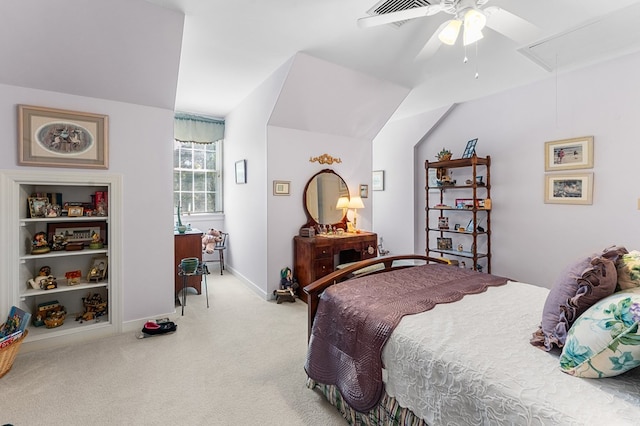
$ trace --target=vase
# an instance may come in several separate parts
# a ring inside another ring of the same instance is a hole
[[[183,234],[186,232],[187,228],[188,227],[184,226],[181,220],[181,208],[179,203],[177,206],[177,222],[176,227],[177,231],[181,234]]]

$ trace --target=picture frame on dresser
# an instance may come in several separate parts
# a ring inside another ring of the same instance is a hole
[[[97,169],[108,169],[108,115],[26,105],[18,105],[18,164],[22,166],[86,168]]]

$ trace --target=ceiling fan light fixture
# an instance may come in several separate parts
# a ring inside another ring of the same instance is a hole
[[[484,13],[477,9],[471,8],[465,12],[464,17],[464,28],[465,34],[467,31],[474,32],[480,32],[485,27],[487,19]]]
[[[442,30],[439,34],[438,37],[441,42],[448,45],[454,45],[457,39],[462,23],[459,19],[452,19],[448,23]]]

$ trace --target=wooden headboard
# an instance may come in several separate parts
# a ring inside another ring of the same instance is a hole
[[[334,284],[356,277],[361,277],[367,275],[371,275],[414,266],[425,262],[434,263],[449,264],[444,258],[437,258],[420,255],[399,255],[393,256],[374,258],[354,263],[337,270],[323,277],[304,287],[303,290],[307,295],[308,315],[308,338],[310,338],[312,326],[317,310],[320,297],[323,291]],[[404,262],[400,264],[394,265],[394,261],[422,261],[415,264],[408,264]],[[353,273],[365,268],[369,268],[372,272],[366,272],[358,274]],[[379,270],[373,267],[380,265]]]

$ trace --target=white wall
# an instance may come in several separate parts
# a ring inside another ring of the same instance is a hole
[[[624,245],[630,250],[639,248],[640,212],[637,208],[640,190],[636,184],[640,177],[636,162],[640,155],[640,146],[637,142],[637,118],[640,114],[640,87],[637,83],[637,71],[640,67],[640,54],[635,54],[570,73],[551,76],[545,81],[457,106],[432,132],[417,149],[416,164],[432,157],[444,146],[452,150],[455,158],[460,156],[468,140],[478,137],[478,155],[492,157],[492,273],[546,287],[550,286],[567,263],[613,244]],[[595,173],[593,206],[544,204],[544,142],[581,136],[594,135],[594,168],[586,171]],[[389,202],[398,205],[409,202],[412,195],[397,192]],[[380,168],[386,168],[390,161],[376,157],[375,162]],[[419,127],[421,120],[405,120],[405,125]],[[424,236],[424,225],[414,227],[414,232]],[[415,210],[424,218],[424,201]],[[424,200],[424,188],[418,188],[417,198]],[[407,224],[398,222],[398,227],[404,230]],[[424,242],[417,252],[424,253]],[[419,169],[417,179],[425,172]],[[380,226],[376,216],[375,229]],[[376,140],[376,146],[386,141]]]
[[[425,113],[415,117],[389,122],[374,140],[373,147],[373,170],[383,170],[385,178],[384,191],[372,191],[374,230],[383,241],[384,248],[392,254],[420,253],[419,247],[424,247],[424,232],[420,232],[425,222],[424,215],[420,216],[418,207],[424,204],[424,189],[425,185],[424,168],[424,161],[414,161],[416,157],[415,148],[420,142],[455,106],[450,106]]]
[[[303,193],[308,180],[319,171],[326,169],[332,169],[344,179],[352,196],[359,195],[359,184],[371,184],[371,165],[372,157],[370,141],[340,136],[316,133],[270,126],[268,130],[269,138],[268,171],[266,188],[268,199],[269,224],[268,229],[268,269],[267,282],[270,293],[279,287],[279,270],[287,265],[293,269],[294,256],[293,251],[293,238],[307,221],[303,204]],[[372,219],[371,198],[362,199],[366,208],[358,210],[358,228],[369,231],[372,227]],[[272,185],[273,180],[291,181],[291,196],[273,196]],[[309,161],[310,157],[316,157],[325,153],[341,159],[341,163],[329,165]],[[352,218],[351,211],[348,217]]]
[[[173,111],[103,100],[12,86],[0,85],[0,125],[4,130],[4,136],[0,142],[3,148],[3,154],[0,158],[0,169],[15,170],[37,170],[38,168],[17,166],[17,104],[26,104],[109,115],[109,174],[121,174],[123,182],[123,213],[121,233],[123,252],[112,254],[119,257],[122,268],[122,309],[124,322],[156,317],[174,312],[172,192],[167,189],[172,187],[173,136]],[[0,282],[0,291],[5,292],[9,283],[3,278]],[[88,171],[98,174],[102,171]],[[84,169],[77,172],[88,173]],[[1,235],[0,240],[7,241]]]
[[[298,54],[279,69],[226,118],[225,142],[225,222],[229,233],[229,267],[261,295],[269,299],[279,284],[279,272],[282,267],[293,265],[293,238],[306,221],[302,203],[302,192],[307,182],[316,172],[325,168],[332,168],[345,179],[352,194],[357,194],[359,184],[371,184],[371,140],[408,93],[408,89],[332,64],[305,54]],[[236,185],[233,180],[233,163],[241,159],[248,159],[248,181],[247,185]],[[291,195],[287,197],[273,196],[273,180],[291,181]],[[330,165],[310,164],[309,159],[323,154],[340,158],[343,162]],[[359,228],[371,229],[371,209],[364,208],[359,213]],[[370,203],[365,199],[365,207]]]

